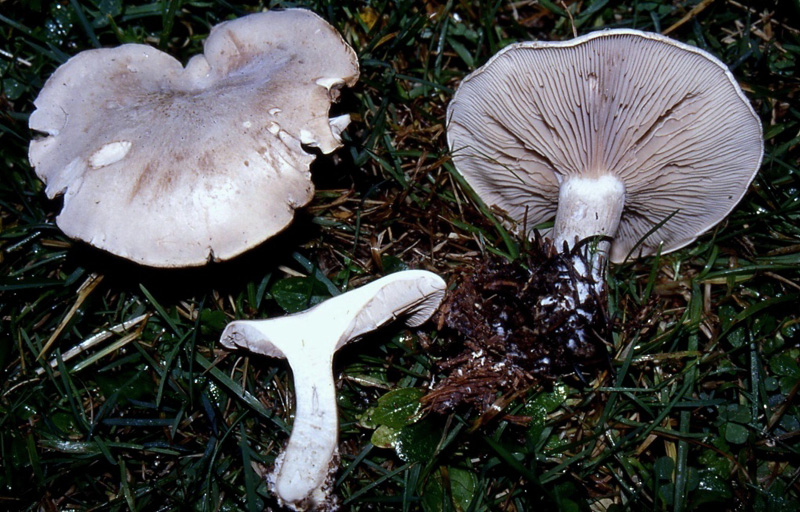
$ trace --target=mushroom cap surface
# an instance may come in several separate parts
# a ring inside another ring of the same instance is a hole
[[[486,204],[496,206],[529,229],[554,217],[561,184],[570,177],[599,178],[608,174],[621,180],[626,190],[623,215],[610,252],[611,261],[621,263],[638,242],[659,223],[667,221],[644,240],[635,255],[653,255],[663,242],[662,253],[683,248],[724,218],[740,200],[759,169],[763,151],[762,131],[758,118],[727,67],[709,53],[657,34],[624,29],[595,32],[566,42],[526,42],[508,46],[463,80],[448,108],[448,141],[457,169]]]
[[[254,14],[213,27],[201,55],[194,56],[185,67],[171,56],[145,45],[128,44],[112,49],[87,50],[71,58],[51,75],[35,102],[29,126],[49,136],[32,141],[28,155],[50,198],[63,194],[63,208],[56,222],[67,235],[145,265],[168,267],[201,265],[212,259],[226,260],[268,239],[290,223],[295,209],[309,203],[314,193],[308,170],[314,156],[303,149],[302,143],[328,153],[341,146],[339,136],[348,118],[328,119],[329,108],[340,86],[355,84],[359,74],[356,55],[331,25],[309,10],[291,9]]]

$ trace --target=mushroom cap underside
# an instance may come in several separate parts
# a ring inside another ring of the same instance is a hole
[[[258,244],[283,229],[292,220],[294,209],[304,205],[314,196],[308,168],[315,157],[303,149],[305,144],[329,153],[340,146],[341,119],[331,124],[327,114],[340,86],[354,84],[358,77],[357,56],[330,25],[309,11],[294,9],[255,14],[215,26],[206,41],[204,54],[193,57],[185,67],[169,55],[145,45],[128,44],[112,49],[89,50],[78,54],[56,70],[35,101],[37,109],[30,117],[30,127],[49,136],[31,142],[30,161],[46,184],[49,198],[63,193],[63,209],[56,221],[65,234],[142,264],[166,267],[201,265],[212,259],[226,260]]]
[[[571,177],[597,178],[609,174],[624,182],[626,203],[609,258],[621,263],[641,240],[634,255],[653,255],[663,242],[662,253],[684,247],[727,215],[743,196],[760,166],[763,148],[760,122],[730,72],[721,62],[706,52],[659,35],[631,30],[606,30],[565,42],[532,42],[515,44],[505,49],[463,81],[448,108],[448,140],[456,167],[484,202],[497,207],[528,229],[551,219],[556,212],[560,184]],[[646,233],[663,221],[663,225],[645,238]]]
[[[444,297],[446,284],[442,278],[432,272],[421,270],[407,270],[394,273],[353,290],[329,299],[307,310],[290,315],[263,320],[244,320],[231,322],[222,333],[220,343],[230,349],[243,348],[266,356],[291,359],[296,356],[298,363],[311,356],[311,352],[323,352],[327,357],[344,345],[392,321],[401,320],[410,327],[421,325],[435,313]]]

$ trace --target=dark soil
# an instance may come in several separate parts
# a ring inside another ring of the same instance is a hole
[[[463,404],[469,404],[482,411],[498,407],[532,385],[570,374],[584,380],[583,371],[590,372],[606,364],[608,359],[604,342],[610,330],[607,312],[606,286],[594,287],[594,279],[579,270],[591,267],[585,256],[588,240],[583,241],[570,251],[557,251],[549,241],[537,238],[525,255],[513,263],[495,256],[461,272],[455,286],[445,299],[437,320],[446,344],[439,365],[449,375],[443,380],[433,384],[425,400],[434,412],[447,412]],[[589,290],[581,299],[578,289]]]

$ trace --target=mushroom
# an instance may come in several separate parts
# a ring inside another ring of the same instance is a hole
[[[445,283],[439,276],[428,271],[410,270],[391,274],[359,288],[330,299],[304,312],[266,320],[234,321],[225,328],[220,340],[221,344],[230,349],[241,348],[263,355],[287,359],[293,372],[296,406],[294,425],[285,451],[276,458],[274,471],[267,480],[282,504],[296,510],[313,509],[326,504],[330,490],[330,479],[336,468],[333,462],[337,452],[338,423],[332,363],[334,353],[342,346],[385,324],[402,317],[408,326],[418,326],[427,320],[437,309],[444,295]]]
[[[763,151],[761,123],[728,69],[710,53],[657,34],[624,29],[599,31],[565,42],[523,42],[507,47],[463,80],[448,108],[448,140],[456,168],[485,203],[497,207],[528,230],[556,216],[550,235],[557,248],[575,248],[576,242],[598,236],[577,251],[573,266],[590,284],[568,293],[563,309],[576,308],[587,295],[604,292],[606,260],[620,264],[630,255],[644,256],[681,249],[723,219],[741,199],[759,169]]]
[[[328,112],[341,87],[354,85],[359,74],[356,54],[327,22],[308,10],[290,9],[254,14],[213,27],[201,55],[194,56],[185,67],[169,55],[145,45],[127,44],[116,48],[90,50],[79,53],[57,69],[40,92],[29,122],[32,129],[49,135],[30,143],[29,158],[51,198],[63,194],[63,208],[56,222],[67,235],[142,264],[160,267],[192,266],[233,257],[275,235],[291,222],[294,210],[310,202],[314,190],[308,169],[315,156],[303,147],[308,146],[327,154],[341,146],[340,134],[350,121],[347,115],[329,119]]]

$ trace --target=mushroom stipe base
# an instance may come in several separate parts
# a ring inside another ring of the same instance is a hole
[[[607,294],[604,275],[599,279],[584,271],[592,266],[586,255],[595,242],[594,238],[585,239],[567,251],[557,251],[551,241],[536,237],[530,250],[519,260],[511,262],[495,257],[463,272],[456,287],[447,295],[440,311],[438,321],[446,342],[444,352],[456,352],[443,359],[439,367],[449,375],[434,385],[424,400],[433,411],[445,413],[464,405],[471,405],[482,413],[533,385],[573,373],[583,381],[583,371],[607,366],[608,357],[604,342],[610,332],[610,321],[607,314]]]

